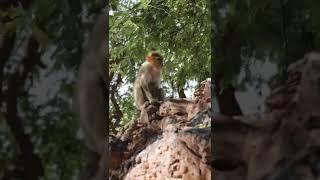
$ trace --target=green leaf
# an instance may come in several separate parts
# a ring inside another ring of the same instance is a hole
[[[38,42],[43,46],[47,46],[50,41],[50,39],[46,32],[40,29],[37,25],[33,24],[32,27],[32,31],[33,35]]]
[[[148,4],[149,4],[148,0],[141,0],[141,4],[143,8],[143,9],[147,9],[148,8]]]

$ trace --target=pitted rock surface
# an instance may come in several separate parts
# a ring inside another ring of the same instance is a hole
[[[283,85],[274,89],[266,100],[267,110],[262,119],[250,119],[247,117],[229,117],[221,115],[213,116],[214,121],[213,132],[214,141],[213,142],[213,179],[226,180],[312,180],[320,179],[320,90],[320,54],[316,53],[309,53],[304,58],[289,66],[288,71],[288,79]]]
[[[122,159],[120,165],[110,171],[111,179],[120,179],[133,180],[137,179],[164,180],[174,179],[193,180],[211,180],[211,164],[213,159],[211,153],[211,90],[211,81],[208,79],[201,83],[200,87],[196,92],[193,99],[186,99],[176,98],[166,99],[162,102],[159,102],[159,106],[150,103],[146,103],[139,116],[136,120],[131,122],[127,129],[123,133],[118,135],[118,138],[127,143],[125,152],[127,159]]]

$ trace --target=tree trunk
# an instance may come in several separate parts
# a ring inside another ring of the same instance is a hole
[[[183,87],[178,87],[178,94],[179,98],[186,98],[186,95],[185,95]]]
[[[8,89],[6,92],[5,102],[7,106],[6,121],[19,147],[20,153],[18,158],[19,160],[15,167],[17,168],[21,168],[21,175],[20,179],[31,180],[36,180],[40,178],[44,173],[44,169],[41,160],[34,152],[34,146],[29,135],[25,133],[23,126],[23,120],[18,114],[18,107],[19,105],[18,100],[24,92],[23,88],[25,83],[28,76],[39,63],[40,65],[40,55],[37,50],[39,45],[35,39],[32,37],[28,41],[28,43],[26,55],[23,59],[20,64],[23,69],[22,73],[20,73],[18,67],[16,72],[12,75],[8,81]],[[6,175],[8,179],[13,178]]]
[[[219,108],[221,113],[225,115],[231,116],[238,115],[242,115],[242,112],[240,107],[235,97],[235,88],[231,85],[230,85],[222,91],[221,92],[220,78],[217,77],[214,81],[214,89],[216,96]]]

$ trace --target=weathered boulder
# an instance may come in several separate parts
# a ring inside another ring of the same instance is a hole
[[[116,166],[113,166],[110,171],[111,179],[123,179],[127,180],[140,179],[165,180],[165,179],[204,180],[211,180],[211,162],[213,161],[211,150],[211,82],[209,79],[201,83],[200,87],[195,93],[193,99],[166,99],[158,104],[152,104],[146,103],[144,108],[141,112],[140,117],[130,123],[126,131],[117,137],[127,144],[126,149],[121,153],[126,155],[124,159],[118,158],[122,161]]]
[[[266,100],[267,111],[262,119],[251,119],[247,117],[227,117],[222,115],[218,116],[213,115],[213,134],[214,138],[213,147],[213,179],[220,180],[312,180],[320,179],[320,72],[320,54],[316,53],[311,53],[306,55],[303,59],[291,65],[288,69],[288,78],[286,83],[272,91],[270,95]]]

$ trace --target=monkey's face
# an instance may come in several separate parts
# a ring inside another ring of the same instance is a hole
[[[153,61],[155,65],[158,69],[162,69],[163,65],[163,61],[161,57],[156,57],[156,59],[155,57]]]
[[[147,62],[148,62],[152,64],[159,70],[161,70],[163,66],[163,60],[161,55],[160,55],[156,52],[152,52],[150,56],[149,54],[146,58]]]

